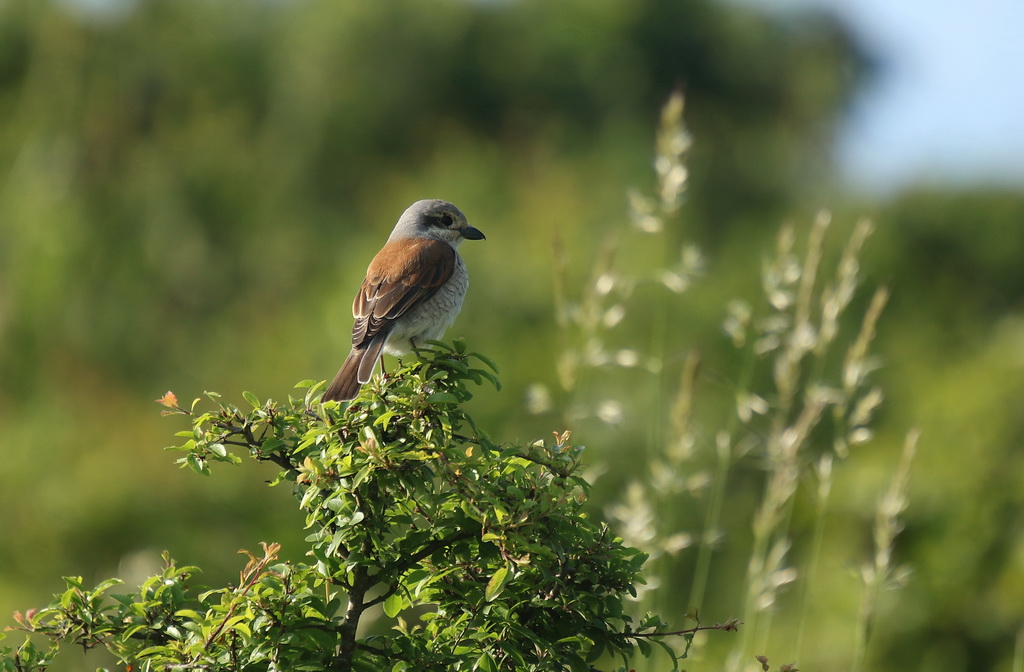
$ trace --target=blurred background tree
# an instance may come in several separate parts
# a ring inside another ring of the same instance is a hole
[[[782,220],[809,222],[823,203],[836,210],[830,255],[862,214],[876,216],[877,230],[861,259],[866,281],[892,287],[890,306],[879,327],[880,381],[888,395],[874,441],[839,467],[820,572],[833,578],[813,588],[814,607],[799,589],[781,595],[773,659],[796,656],[783,624],[816,617],[798,661],[806,670],[846,665],[854,637],[842,617],[856,610],[857,581],[834,578],[869,554],[871,522],[909,426],[923,431],[897,556],[916,570],[901,599],[884,602],[871,653],[871,669],[1010,669],[1024,602],[1021,438],[1024,379],[1021,254],[1024,195],[1012,190],[921,189],[875,203],[837,190],[831,144],[839,122],[875,66],[842,24],[823,14],[771,17],[751,8],[703,0],[349,2],[166,0],[0,2],[0,498],[0,614],[46,602],[64,574],[146,576],[165,547],[182,561],[233,575],[235,550],[265,540],[287,544],[300,519],[286,494],[258,486],[265,474],[237,470],[215,489],[168,469],[172,428],[151,402],[169,388],[186,400],[210,388],[284,397],[301,378],[330,378],[348,349],[351,295],[399,213],[416,198],[453,200],[489,238],[465,253],[473,280],[464,313],[451,332],[499,362],[505,390],[473,400],[473,415],[498,440],[542,436],[571,424],[596,468],[598,505],[615,507],[631,480],[643,477],[659,419],[692,350],[701,352],[696,401],[712,419],[731,406],[743,360],[720,329],[730,298],[760,294],[760,272]],[[703,255],[703,274],[678,301],[638,286],[608,348],[659,352],[653,386],[628,367],[596,369],[577,390],[566,390],[556,371],[566,340],[558,325],[556,286],[587,287],[617,231],[629,226],[628,188],[648,192],[657,185],[650,164],[661,106],[677,87],[686,94],[686,124],[693,139],[686,202],[657,239],[621,240],[607,269],[669,268],[695,246]],[[739,465],[738,479],[750,492],[725,502],[724,529],[701,605],[705,618],[721,620],[740,611],[746,534],[763,467],[753,460]],[[685,614],[698,553],[681,547],[658,565],[663,614]],[[804,500],[793,513],[794,559],[807,554],[813,515]],[[696,435],[697,473],[713,464],[715,426],[710,418]],[[698,496],[679,496],[671,514],[699,529],[705,505]],[[574,411],[603,399],[616,402],[599,414]]]

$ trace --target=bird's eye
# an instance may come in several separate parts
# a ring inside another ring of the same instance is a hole
[[[454,224],[454,217],[448,212],[441,214],[438,218],[442,226],[449,228]]]

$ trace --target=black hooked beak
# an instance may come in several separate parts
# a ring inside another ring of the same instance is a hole
[[[471,226],[467,226],[461,230],[461,234],[463,238],[470,240],[480,240],[485,239],[485,235],[479,230]]]

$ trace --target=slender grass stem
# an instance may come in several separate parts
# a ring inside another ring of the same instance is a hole
[[[728,424],[728,428],[716,438],[716,460],[709,501],[699,545],[689,605],[698,609],[702,608],[709,578],[714,545],[720,528],[728,481],[732,465],[732,436],[738,427],[739,421],[736,415],[731,415]],[[741,391],[749,389],[756,366],[756,357],[753,349],[747,348],[737,387]]]
[[[1018,630],[1016,637],[1013,662],[1012,667],[1012,672],[1024,672],[1024,627]]]
[[[798,660],[802,658],[804,640],[809,616],[812,610],[813,594],[822,555],[824,536],[831,486],[831,468],[832,460],[831,455],[826,455],[819,461],[818,474],[819,485],[815,508],[815,519],[812,537],[810,558],[807,563],[800,599],[801,606],[794,653]]]

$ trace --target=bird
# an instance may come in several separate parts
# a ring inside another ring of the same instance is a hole
[[[427,341],[440,339],[460,312],[468,285],[467,268],[457,249],[466,240],[483,240],[486,235],[469,224],[465,215],[453,203],[438,199],[416,201],[404,211],[383,247],[369,264],[365,278],[353,301],[352,349],[323,396],[322,401],[345,401],[355,398],[363,384],[369,381],[376,362],[382,352],[401,356]]]

